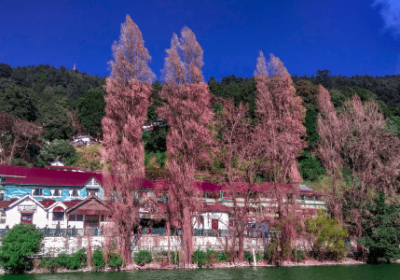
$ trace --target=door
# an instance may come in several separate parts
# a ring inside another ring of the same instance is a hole
[[[219,222],[219,220],[217,219],[212,219],[212,230],[218,230]]]
[[[33,218],[33,214],[21,214],[21,222],[25,224],[32,224]]]

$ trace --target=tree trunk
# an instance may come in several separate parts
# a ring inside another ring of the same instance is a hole
[[[124,232],[125,233],[121,236],[122,242],[121,250],[121,254],[124,260],[127,264],[131,264],[133,262],[131,254],[131,250],[130,245],[132,237],[132,233],[128,230]]]
[[[192,216],[189,208],[186,206],[183,210],[183,214],[182,233],[184,261],[184,264],[190,264],[193,251],[193,246],[192,242],[193,238],[192,221]]]
[[[16,136],[14,139],[12,148],[10,153],[9,164],[10,165],[12,164],[12,160],[14,155],[15,150],[15,146],[17,141]]]
[[[244,253],[244,228],[242,228],[239,233],[239,244],[238,257],[239,261],[244,261],[244,255],[243,257]]]
[[[167,263],[170,264],[170,235],[171,237],[170,229],[170,225],[169,220],[166,221],[167,231],[167,240],[168,244],[167,255]]]

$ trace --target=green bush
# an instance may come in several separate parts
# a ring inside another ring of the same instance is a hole
[[[49,270],[51,273],[55,273],[59,267],[56,261],[56,258],[53,257],[49,255],[46,255],[46,256],[40,259],[39,261],[39,265],[41,268],[45,268]]]
[[[100,269],[104,267],[105,265],[104,257],[103,252],[100,248],[97,248],[93,253],[92,260],[93,264],[96,269]]]
[[[171,251],[170,254],[170,262],[173,264],[178,264],[180,261],[180,252],[178,251]],[[175,259],[176,256],[176,261]]]
[[[69,264],[70,256],[64,253],[60,253],[62,254],[59,254],[57,258],[55,260],[56,265],[59,267],[61,267],[68,268]]]
[[[293,255],[296,261],[300,262],[305,259],[305,254],[302,250],[294,249],[293,250]]]
[[[213,253],[214,259],[218,262],[227,262],[228,260],[230,255],[229,252],[215,252]]]
[[[312,253],[314,258],[319,259],[331,259],[335,260],[342,259],[345,255],[347,249],[344,245],[344,242],[349,235],[347,229],[343,224],[339,224],[338,220],[335,218],[331,218],[327,217],[325,211],[319,209],[317,217],[310,218],[306,219],[306,231],[308,235],[312,238],[314,244]]]
[[[150,251],[145,250],[141,250],[143,251],[140,251],[134,255],[134,259],[135,263],[136,263],[142,266],[147,263],[150,263],[152,259],[152,255]]]
[[[201,267],[205,264],[207,263],[208,258],[208,254],[206,252],[202,251],[199,249],[197,249],[197,250],[193,252],[192,261],[192,262],[197,263],[199,267]]]
[[[108,261],[107,263],[109,267],[115,268],[119,268],[124,262],[122,256],[120,254],[111,252],[108,257]]]
[[[275,240],[268,246],[264,253],[264,259],[272,263],[274,263],[278,260],[279,256],[278,246],[278,242]]]
[[[81,249],[69,257],[68,268],[74,270],[79,269],[83,267],[87,266],[87,260],[86,249],[84,248],[82,249]]]
[[[271,259],[271,253],[267,248],[264,253],[264,258],[263,259],[267,261],[270,261]]]
[[[9,230],[7,235],[1,239],[2,244],[0,247],[0,258],[1,266],[8,270],[15,272],[22,272],[27,269],[31,268],[31,262],[29,256],[33,255],[37,253],[41,250],[42,246],[42,241],[44,237],[44,234],[39,232],[34,225],[29,225],[20,223],[22,224],[15,225],[11,230]]]
[[[249,261],[250,262],[254,262],[253,253],[251,252],[244,252],[244,259]],[[256,255],[256,261],[258,261],[262,259],[263,259],[263,255],[261,253],[257,252]]]

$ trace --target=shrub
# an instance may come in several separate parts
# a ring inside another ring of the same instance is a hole
[[[229,258],[230,255],[229,252],[214,252],[213,255],[216,261],[219,262],[227,262]]]
[[[150,263],[152,259],[152,255],[150,251],[145,250],[141,250],[143,251],[140,251],[134,255],[134,259],[135,263],[136,263],[142,266],[147,263]]]
[[[264,259],[272,263],[275,263],[278,259],[279,255],[278,254],[278,242],[275,240],[269,245],[265,251],[264,255]]]
[[[104,257],[103,252],[100,248],[97,248],[93,253],[92,260],[93,264],[97,271],[97,269],[99,269],[103,268],[105,265]]]
[[[178,251],[171,251],[170,254],[170,262],[173,264],[178,264],[180,261],[180,252]]]
[[[208,254],[206,252],[202,251],[199,249],[197,249],[197,250],[193,252],[192,261],[192,262],[197,263],[199,267],[202,267],[207,262],[208,258]]]
[[[34,225],[28,225],[23,223],[16,225],[9,231],[7,235],[1,239],[2,244],[0,247],[0,257],[1,265],[6,269],[15,272],[22,272],[27,269],[31,267],[31,263],[29,257],[30,256],[37,253],[41,250],[42,246],[42,241],[44,237],[44,234],[39,232]]]
[[[64,253],[60,253],[62,254],[59,254],[57,258],[55,260],[56,265],[59,267],[61,267],[68,268],[69,264],[70,256]]]
[[[113,268],[118,268],[118,270],[120,266],[123,265],[124,262],[122,256],[120,254],[116,253],[110,252],[108,258],[108,266],[112,267]]]
[[[250,262],[254,262],[253,253],[251,252],[244,252],[244,259],[249,261]],[[263,255],[261,253],[257,252],[256,255],[256,261],[258,261],[262,259],[263,259]]]
[[[68,268],[73,270],[82,268],[83,267],[87,266],[87,260],[86,249],[84,248],[82,249],[81,249],[72,255],[71,255],[69,259]]]
[[[296,261],[301,262],[303,259],[304,261],[305,255],[305,254],[302,250],[294,249],[293,250],[293,255]]]
[[[319,210],[317,217],[309,218],[306,221],[306,231],[313,240],[314,245],[313,248],[313,256],[317,259],[323,258],[332,259],[339,259],[343,258],[347,249],[344,245],[344,242],[348,236],[348,232],[345,226],[339,223],[336,218],[328,218],[323,210]]]
[[[161,250],[163,251],[159,251],[153,252],[152,259],[153,262],[158,262],[162,263],[166,261],[167,259],[167,257],[168,253],[169,252]]]
[[[46,255],[46,256],[40,259],[39,261],[39,265],[40,267],[48,269],[51,273],[55,273],[59,267],[56,261],[56,258],[53,257],[49,255]]]

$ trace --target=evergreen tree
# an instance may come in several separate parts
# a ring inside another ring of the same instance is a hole
[[[371,215],[367,218],[363,224],[364,237],[360,240],[363,245],[369,249],[368,262],[373,264],[384,263],[389,263],[400,258],[400,250],[399,246],[400,242],[400,205],[387,205],[385,201],[385,195],[383,192],[379,192],[378,196],[373,203],[369,205],[368,209]]]

